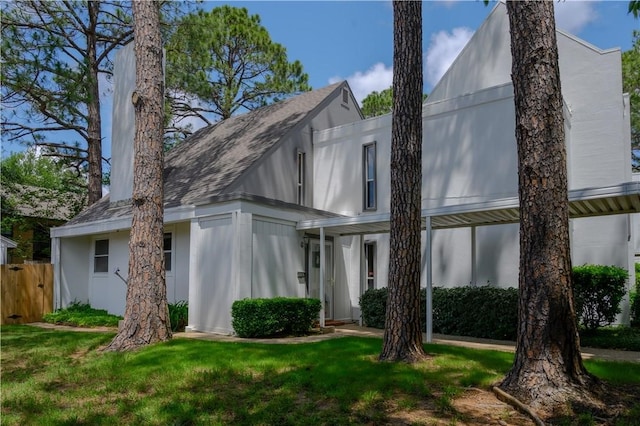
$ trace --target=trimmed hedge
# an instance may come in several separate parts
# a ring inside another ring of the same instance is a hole
[[[244,338],[267,337],[277,335],[303,335],[309,332],[314,322],[318,319],[321,306],[320,299],[294,298],[278,297],[274,298],[262,298],[237,300],[232,305],[232,325],[236,334]]]
[[[467,286],[454,288],[433,287],[433,331],[437,333],[508,340],[516,340],[518,291],[514,288],[474,287]],[[377,328],[384,328],[387,296],[387,288],[381,288],[366,291],[360,298],[360,303],[363,321],[366,326]],[[421,309],[421,328],[425,328],[426,320],[426,289],[421,289],[420,297]]]
[[[588,330],[594,330],[600,327],[613,323],[621,310],[620,304],[626,292],[625,285],[629,277],[627,270],[616,266],[592,265],[574,266],[572,276],[576,316],[577,320]]]

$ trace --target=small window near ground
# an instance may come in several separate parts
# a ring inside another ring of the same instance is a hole
[[[164,248],[165,266],[165,270],[167,271],[171,271],[172,269],[172,234],[170,233],[165,233],[164,236]]]
[[[96,240],[94,248],[94,273],[104,273],[108,272],[109,264],[109,239],[104,239],[102,240]]]
[[[375,288],[375,274],[376,252],[376,242],[365,242],[364,246],[365,264],[365,290],[370,290]]]
[[[363,176],[364,210],[375,210],[377,201],[376,198],[376,144],[374,143],[363,146]]]

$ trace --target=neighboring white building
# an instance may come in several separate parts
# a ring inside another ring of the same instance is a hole
[[[0,236],[0,264],[6,264],[8,260],[8,249],[17,247],[17,242],[14,241],[6,237],[2,236]]]
[[[230,309],[234,299],[282,296],[319,297],[324,301],[322,319],[360,320],[358,298],[367,288],[387,286],[391,115],[364,120],[345,81],[201,129],[166,156],[165,167],[165,217],[168,300],[189,300],[189,330],[232,333]],[[477,285],[518,286],[518,232],[517,165],[508,23],[505,4],[498,4],[435,88],[423,108],[423,196],[424,236],[423,282],[442,286]],[[640,182],[631,182],[629,100],[622,93],[620,49],[601,50],[558,30],[572,220],[571,233],[573,264],[593,263],[623,266],[633,274],[636,235],[631,216],[640,211]],[[55,302],[57,308],[79,299],[118,314],[124,313],[126,286],[114,272],[126,275],[131,211],[133,112],[129,102],[135,75],[131,45],[117,54],[115,74],[112,193],[65,225],[52,231],[55,269]],[[620,319],[628,323],[628,307]]]

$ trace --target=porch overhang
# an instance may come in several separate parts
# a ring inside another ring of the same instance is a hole
[[[519,223],[519,201],[517,197],[510,197],[491,201],[444,206],[422,210],[422,229],[426,229],[426,218],[431,217],[431,230],[515,223]],[[569,191],[569,210],[570,218],[592,217],[619,214],[640,213],[640,182],[628,182],[622,184],[604,187],[578,189]],[[306,220],[298,222],[297,229],[301,231],[316,232],[323,228],[328,234],[342,236],[383,233],[390,232],[390,213],[381,213],[365,214],[353,217],[340,217]]]
[[[425,237],[426,276],[421,278],[426,289],[426,342],[432,342],[432,231],[438,229],[446,229],[515,223],[519,223],[519,201],[517,197],[489,201],[445,206],[422,210],[422,227]],[[640,213],[640,182],[629,182],[612,186],[572,190],[568,193],[570,218],[581,218],[623,214]],[[335,217],[300,221],[297,226],[298,231],[320,233],[320,255],[324,256],[324,242],[325,234],[340,236],[372,234],[390,232],[390,213],[378,213],[351,217]],[[321,326],[324,326],[324,319],[321,315]],[[320,293],[323,294],[322,279]],[[321,266],[321,278],[323,273]]]

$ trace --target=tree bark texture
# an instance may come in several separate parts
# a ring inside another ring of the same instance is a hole
[[[123,326],[107,349],[119,351],[135,349],[141,346],[171,339],[171,333],[166,293],[163,239],[163,102],[164,89],[162,41],[160,31],[158,2],[134,1],[133,5],[136,66],[135,119],[133,203],[133,218],[129,246],[130,251],[126,307]]]
[[[87,86],[89,91],[87,105],[87,141],[88,149],[87,153],[88,167],[88,205],[92,205],[102,198],[102,146],[100,104],[100,100],[98,78],[99,64],[97,58],[97,34],[95,30],[98,25],[98,15],[100,4],[95,1],[88,1],[88,14],[90,21],[87,31],[87,56],[88,62],[89,81]]]
[[[422,343],[422,333],[420,322],[421,213],[422,153],[422,93],[423,89],[422,48],[422,15],[421,1],[394,1],[394,56],[391,165],[390,247],[388,296],[383,344],[380,360],[414,362],[426,358]]]
[[[544,417],[549,417],[568,410],[568,403],[588,400],[587,387],[593,383],[582,362],[573,301],[569,236],[568,189],[562,98],[553,7],[553,1],[507,1],[510,24],[513,86],[516,116],[516,138],[518,149],[520,215],[519,314],[517,347],[514,364],[500,387],[530,406]]]

